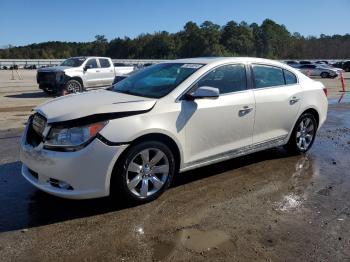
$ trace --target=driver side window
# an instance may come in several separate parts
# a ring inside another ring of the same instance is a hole
[[[237,64],[235,65],[228,65],[222,66],[213,70],[206,75],[197,82],[197,88],[203,86],[214,87],[219,89],[220,94],[224,94],[229,93],[246,90],[247,84],[245,66],[241,64]]]
[[[90,68],[98,68],[98,66],[96,60],[97,59],[92,58],[94,59],[89,59],[86,64],[85,66],[88,66]]]

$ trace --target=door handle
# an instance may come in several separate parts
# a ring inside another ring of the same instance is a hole
[[[301,99],[299,98],[298,98],[295,96],[293,96],[290,100],[290,104],[292,105],[296,103]]]
[[[245,115],[249,113],[253,110],[253,107],[247,106],[243,106],[243,108],[239,110],[239,115],[240,117]]]
[[[97,73],[101,72],[99,71],[101,70],[96,70]]]

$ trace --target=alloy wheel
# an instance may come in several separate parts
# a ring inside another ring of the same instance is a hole
[[[70,93],[76,93],[80,91],[80,87],[79,83],[75,82],[76,81],[72,81],[68,83],[67,88],[67,92]]]
[[[130,162],[127,168],[126,183],[129,190],[136,196],[140,198],[146,198],[156,193],[163,187],[167,180],[169,175],[169,161],[165,153],[159,149],[155,148],[148,148],[139,152],[135,156]]]
[[[315,134],[315,128],[314,123],[311,118],[307,117],[304,117],[300,122],[296,134],[296,142],[297,146],[301,151],[305,151],[308,149],[312,142]]]

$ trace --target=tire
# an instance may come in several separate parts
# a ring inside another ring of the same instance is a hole
[[[82,84],[77,80],[73,79],[67,81],[64,88],[63,93],[71,94],[73,93],[82,92],[83,90]]]
[[[285,146],[286,149],[292,153],[304,153],[308,151],[312,146],[315,138],[318,125],[318,124],[313,114],[307,113],[303,113],[300,117],[296,123],[289,140],[287,144]],[[302,129],[304,125],[305,129]]]
[[[323,72],[320,74],[321,78],[329,78],[329,73],[325,72]]]
[[[161,142],[155,141],[145,141],[131,146],[122,156],[117,165],[112,177],[111,184],[111,196],[113,197],[121,193],[124,199],[133,203],[143,203],[151,201],[159,197],[170,185],[174,176],[176,167],[175,159],[173,153],[167,145]],[[156,174],[155,170],[160,170]]]

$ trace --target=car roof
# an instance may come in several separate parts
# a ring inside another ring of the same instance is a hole
[[[170,61],[170,62],[179,63],[191,63],[208,64],[221,62],[253,62],[260,63],[277,64],[281,64],[280,62],[273,60],[266,59],[253,57],[199,57],[197,58],[190,58],[178,59]]]
[[[71,57],[69,58],[81,59],[96,58],[104,58],[109,59],[109,57],[94,56],[78,56],[76,57]]]

